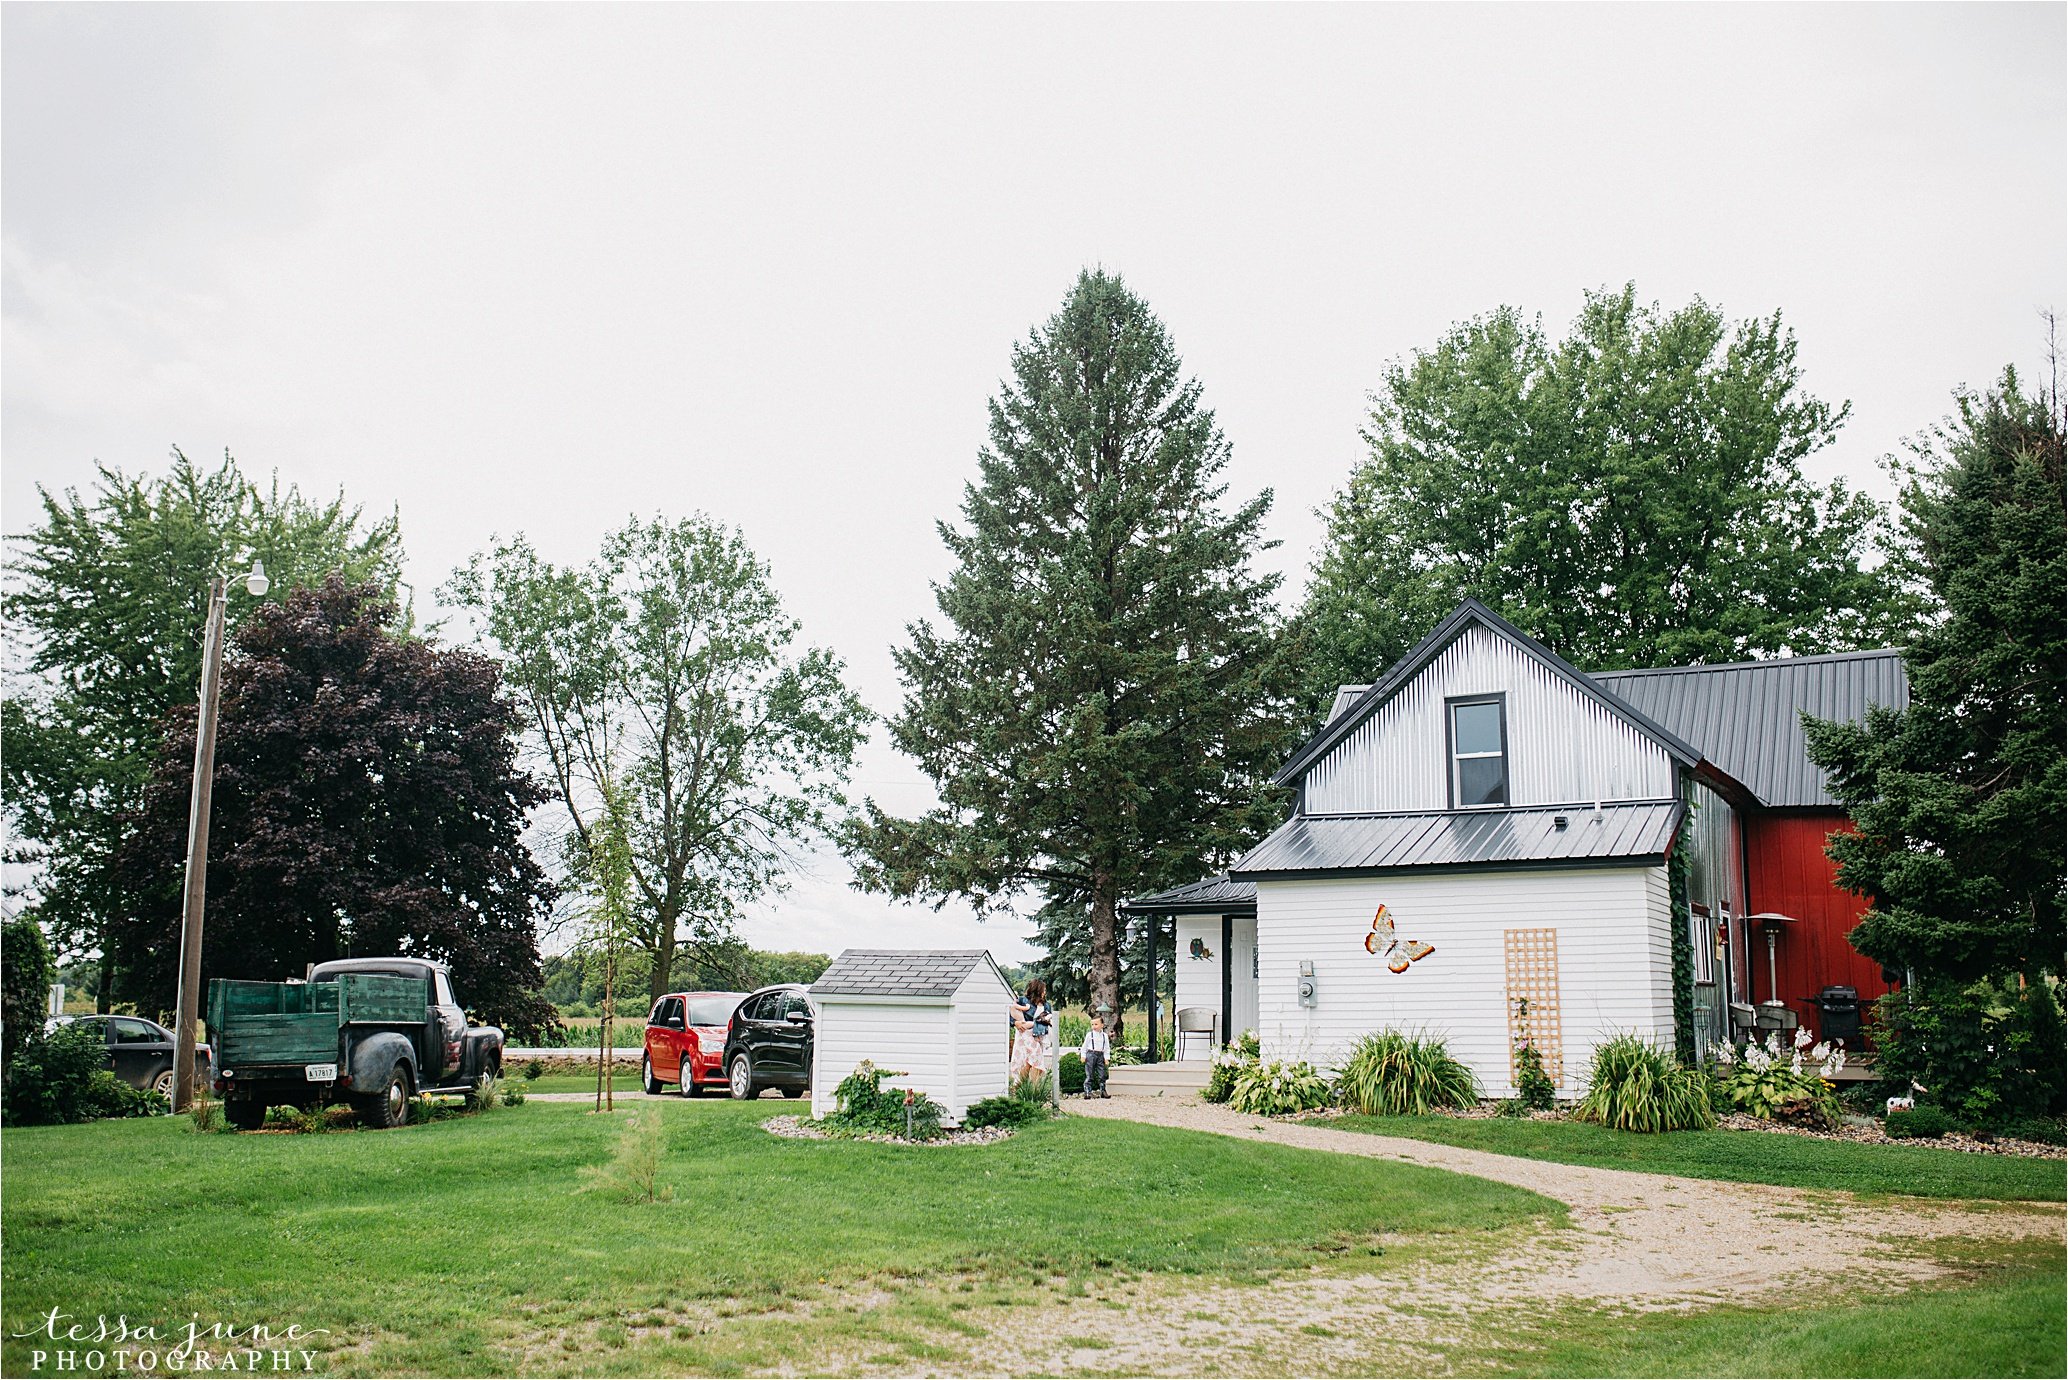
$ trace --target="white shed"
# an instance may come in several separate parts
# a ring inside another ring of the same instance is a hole
[[[899,1075],[884,1079],[884,1086],[921,1090],[944,1107],[946,1120],[959,1123],[972,1103],[1007,1092],[1013,992],[987,950],[848,950],[843,951],[809,991],[817,1007],[811,1084],[813,1117],[822,1117],[834,1111],[836,1088],[864,1059]]]

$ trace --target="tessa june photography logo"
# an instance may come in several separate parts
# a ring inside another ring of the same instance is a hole
[[[278,1330],[263,1324],[242,1325],[228,1321],[203,1322],[197,1314],[183,1324],[131,1323],[125,1315],[97,1314],[87,1322],[54,1307],[27,1328],[10,1331],[10,1338],[29,1344],[28,1371],[33,1374],[279,1373],[315,1371],[317,1352],[302,1345],[330,1330],[292,1324]]]

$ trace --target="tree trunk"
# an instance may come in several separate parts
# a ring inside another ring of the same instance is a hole
[[[1095,868],[1091,901],[1091,962],[1088,977],[1090,1010],[1097,1015],[1102,1005],[1111,1008],[1108,1028],[1113,1045],[1118,1049],[1124,1042],[1124,1014],[1120,991],[1120,950],[1116,884],[1109,871]]]
[[[112,958],[112,945],[104,933],[101,949],[101,958],[96,999],[96,1013],[105,1015],[111,1013],[114,966]]]
[[[676,949],[677,913],[669,912],[661,916],[652,951],[649,1008],[671,989],[672,964]]]

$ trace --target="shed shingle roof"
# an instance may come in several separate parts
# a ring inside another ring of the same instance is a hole
[[[987,950],[896,950],[850,949],[842,951],[809,990],[814,994],[875,995],[893,997],[952,997],[975,966],[988,963],[996,972],[996,964]]]
[[[1632,862],[1662,859],[1684,809],[1679,800],[1609,803],[1597,814],[1584,807],[1419,812],[1356,816],[1294,816],[1236,863],[1229,875],[1239,879],[1295,872],[1371,872],[1422,868]]]
[[[1809,761],[1800,717],[1803,712],[1824,720],[1859,723],[1871,705],[1906,708],[1909,698],[1907,671],[1900,650],[1887,650],[1786,658],[1722,665],[1594,673],[1594,681],[1699,747],[1707,759],[1749,790],[1763,806],[1785,808],[1835,805],[1822,771]]]

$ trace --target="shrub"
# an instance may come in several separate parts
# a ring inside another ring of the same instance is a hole
[[[865,1061],[835,1088],[835,1112],[823,1120],[836,1128],[922,1140],[939,1136],[945,1108],[921,1091],[881,1088],[882,1078],[904,1076],[896,1072],[879,1069],[871,1061]]]
[[[504,1105],[510,1107],[523,1106],[528,1096],[524,1083],[515,1083],[504,1086],[501,1091],[502,1100]]]
[[[1936,1139],[1957,1128],[1951,1118],[1939,1108],[1928,1106],[1889,1112],[1885,1118],[1884,1131],[1892,1138],[1913,1138]]]
[[[1012,1128],[1047,1119],[1054,1115],[1046,1076],[1031,1076],[1017,1080],[1007,1094],[983,1100],[970,1106],[964,1118],[964,1125],[973,1128],[996,1126]]]
[[[1247,1048],[1239,1041],[1236,1046],[1217,1051],[1213,1057],[1208,1081],[1201,1095],[1204,1100],[1213,1103],[1227,1103],[1232,1096],[1237,1083],[1243,1074],[1257,1067],[1260,1060],[1253,1043]]]
[[[1478,1098],[1478,1085],[1470,1069],[1451,1055],[1442,1039],[1410,1036],[1398,1031],[1383,1031],[1363,1036],[1352,1049],[1338,1081],[1341,1100],[1347,1108],[1368,1115],[1422,1115],[1438,1109],[1472,1106]]]
[[[106,1057],[105,1039],[92,1027],[72,1022],[45,1036],[40,1033],[23,1041],[7,1071],[4,1099],[0,1099],[0,1118],[13,1125],[73,1123],[97,1119],[158,1115],[168,1110],[164,1097],[132,1088],[101,1066]]]
[[[1058,1064],[1061,1091],[1068,1096],[1083,1092],[1085,1083],[1085,1066],[1081,1054],[1075,1050],[1063,1053]]]
[[[1274,1061],[1245,1068],[1237,1078],[1228,1103],[1237,1112],[1269,1116],[1286,1115],[1327,1105],[1331,1098],[1330,1085],[1305,1061]]]
[[[2008,1122],[2002,1127],[2001,1134],[2005,1137],[2055,1145],[2068,1144],[2068,1128],[2064,1128],[2063,1118],[2057,1117],[2051,1118],[2036,1117],[2020,1119]]]
[[[1540,1052],[1531,1044],[1525,1042],[1517,1049],[1517,1099],[1526,1110],[1549,1111],[1555,1106],[1556,1086],[1544,1067]]]
[[[1965,986],[1929,980],[1881,998],[1876,1007],[1877,1070],[1884,1076],[1883,1094],[1907,1095],[1915,1083],[1961,1124],[1993,1129],[2025,1118],[2058,1116],[2063,1112],[2064,1064],[2068,1064],[2062,1010],[2048,980],[2034,981],[2019,989],[2012,981],[1984,981]]]
[[[1803,1065],[1802,1048],[1808,1037],[1799,1035],[1795,1051],[1783,1051],[1778,1032],[1772,1032],[1764,1045],[1749,1043],[1735,1053],[1729,1045],[1717,1047],[1711,1099],[1715,1105],[1762,1119],[1813,1127],[1835,1127],[1843,1113],[1834,1086]],[[1835,1072],[1843,1063],[1843,1052],[1819,1043],[1813,1052],[1822,1067]]]
[[[24,916],[0,926],[0,1068],[4,1068],[18,1050],[41,1035],[49,985],[56,980],[56,972],[42,928],[32,916]]]
[[[1685,1068],[1669,1053],[1635,1035],[1623,1034],[1601,1044],[1595,1049],[1587,1089],[1574,1110],[1575,1119],[1622,1130],[1649,1133],[1706,1128],[1715,1124],[1707,1078],[1698,1070]]]
[[[1496,1114],[1504,1118],[1519,1118],[1526,1117],[1532,1108],[1519,1098],[1501,1099],[1495,1106]]]
[[[535,1082],[542,1077],[545,1071],[544,1061],[536,1056],[526,1060],[522,1070],[522,1077],[527,1082]]]

